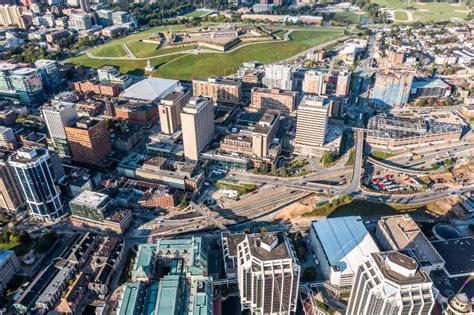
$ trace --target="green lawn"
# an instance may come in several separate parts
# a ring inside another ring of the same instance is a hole
[[[194,10],[196,11],[189,12],[183,15],[185,17],[200,17],[210,12],[210,10]]]
[[[21,256],[24,255],[30,251],[34,244],[34,242],[28,242],[26,243],[4,243],[0,244],[0,250],[14,250],[17,256]]]
[[[121,45],[111,45],[105,44],[96,48],[92,49],[93,55],[99,57],[124,57],[128,54],[126,52]]]
[[[408,21],[408,17],[406,12],[402,11],[395,11],[395,20],[398,21]]]
[[[236,72],[242,62],[254,60],[264,63],[271,63],[286,59],[314,46],[340,37],[344,33],[337,31],[334,32],[320,31],[316,31],[295,32],[291,35],[292,41],[284,42],[273,42],[256,44],[243,47],[231,53],[225,54],[213,54],[189,55],[180,59],[165,65],[156,72],[156,76],[185,80],[189,80],[196,76],[214,76],[229,75]]]
[[[157,44],[145,43],[140,41],[128,42],[127,45],[131,51],[135,54],[136,57],[141,58],[153,57],[176,52],[191,50],[195,48],[195,46],[188,46],[176,47],[157,49]]]
[[[420,215],[431,215],[429,208],[431,204],[422,204],[402,205],[373,202],[355,199],[347,203],[343,202],[339,205],[325,206],[318,208],[304,214],[305,217],[320,216],[335,217],[350,216],[387,215],[395,215],[405,213]]]
[[[464,19],[467,15],[467,6],[463,3],[458,4],[438,3],[424,3],[416,2],[405,0],[374,0],[373,2],[385,7],[393,9],[405,9],[409,6],[416,8],[416,10],[410,10],[414,16],[415,21],[423,22],[448,20],[452,18],[459,18]]]
[[[291,34],[291,41],[286,42],[278,41],[258,43],[243,47],[228,54],[216,53],[210,53],[195,55],[174,55],[151,59],[152,64],[161,67],[152,75],[167,78],[171,78],[185,80],[189,80],[196,76],[216,76],[234,74],[242,62],[254,60],[264,63],[271,63],[286,59],[314,46],[343,36],[343,28],[304,28],[306,31],[298,31],[298,26],[296,31]],[[163,28],[153,28],[144,32],[132,35],[101,46],[102,50],[111,49],[110,45],[120,45],[125,42],[137,57],[145,57],[157,56],[174,51],[181,51],[191,49],[187,47],[180,47],[155,50],[151,44],[139,42],[140,38],[148,38],[151,34]],[[98,68],[104,65],[118,66],[123,73],[133,73],[137,75],[143,74],[143,70],[146,64],[146,60],[137,60],[89,59],[86,55],[70,58],[67,62],[94,68]],[[184,27],[182,26],[175,26],[175,30]]]
[[[166,30],[172,30],[174,31],[186,29],[186,27],[183,23],[178,25],[174,25],[154,27],[148,29],[144,31],[129,35],[121,38],[115,39],[107,43],[92,49],[91,50],[92,54],[96,56],[103,57],[119,57],[126,56],[126,53],[123,49],[122,44],[131,42],[135,42],[143,39],[147,39],[151,37],[156,36],[158,32]],[[202,27],[204,27],[217,24],[211,22],[202,23],[201,27],[192,28],[187,30],[193,31],[192,30],[196,31]],[[116,55],[121,53],[123,55]]]
[[[102,59],[91,59],[84,55],[80,55],[82,56],[75,57],[68,60],[68,63],[89,67],[95,69],[99,68],[105,65],[115,66],[119,68],[122,73],[127,73],[137,75],[144,75],[144,68],[146,65],[147,60],[124,60]],[[171,60],[179,58],[184,55],[174,55],[170,56],[166,56],[158,58],[150,59],[150,61],[155,67],[163,64]]]
[[[370,156],[374,158],[374,159],[381,160],[387,159],[396,155],[399,155],[393,153],[381,151],[372,151],[370,155]]]

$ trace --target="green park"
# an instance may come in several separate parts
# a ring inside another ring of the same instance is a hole
[[[156,37],[159,32],[167,30],[180,31],[196,31],[196,28],[186,28],[183,24],[163,27],[155,27],[148,30],[117,39],[91,49],[87,53],[68,59],[68,63],[94,68],[98,68],[105,65],[117,66],[122,73],[128,73],[138,75],[143,75],[146,64],[149,59],[155,70],[152,75],[158,77],[189,80],[196,76],[212,76],[229,75],[235,72],[243,62],[253,60],[264,63],[272,63],[288,59],[315,46],[341,38],[344,34],[344,29],[337,27],[323,27],[291,28],[287,27],[283,30],[275,29],[276,35],[274,40],[248,43],[241,43],[226,52],[216,51],[210,49],[196,50],[196,46],[191,45],[166,48],[159,48],[158,44],[146,42],[147,39]],[[289,35],[287,40],[280,38],[285,33]]]

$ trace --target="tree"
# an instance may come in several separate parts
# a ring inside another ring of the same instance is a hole
[[[327,151],[322,155],[321,161],[324,166],[328,166],[332,163],[334,159],[332,153],[333,152]]]
[[[261,227],[260,228],[260,233],[267,233],[268,232],[268,228],[264,226],[263,226]]]
[[[244,233],[247,234],[251,234],[252,233],[252,229],[248,227],[244,229]]]
[[[182,197],[180,202],[179,207],[184,208],[188,206],[190,201],[190,197],[189,197],[188,193],[185,193]]]
[[[468,227],[469,231],[474,232],[474,224],[472,223],[468,225]]]
[[[302,278],[303,281],[308,282],[315,281],[317,273],[316,272],[316,268],[313,266],[309,266],[311,267],[308,267],[304,270]]]

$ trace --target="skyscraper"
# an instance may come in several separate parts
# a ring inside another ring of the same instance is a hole
[[[370,254],[359,267],[353,285],[350,299],[346,315],[370,315],[374,314],[395,315],[403,314],[420,315],[430,314],[435,302],[433,290],[433,284],[431,280],[425,272],[421,270],[415,260],[399,252],[391,251],[393,252],[383,252]]]
[[[200,153],[211,141],[215,133],[214,110],[211,98],[201,97],[193,97],[183,109],[181,116],[184,150],[185,158],[192,160],[197,161]]]
[[[180,115],[182,109],[187,103],[191,97],[190,91],[184,88],[183,89],[172,92],[164,98],[161,101],[159,105],[159,115],[160,119],[161,131],[166,134],[172,134],[178,130],[181,126],[181,122]]]
[[[301,101],[297,110],[297,116],[296,135],[295,139],[296,143],[300,148],[301,153],[305,152],[311,155],[314,151],[323,146],[325,137],[329,114],[330,113],[328,100],[324,97],[320,96],[313,96],[305,95]]]
[[[56,91],[60,86],[64,84],[65,80],[62,76],[59,69],[57,61],[44,59],[35,61],[35,66],[42,80],[44,87],[48,90]]]
[[[57,152],[62,156],[66,156],[70,157],[71,155],[70,149],[67,140],[67,136],[64,128],[77,119],[77,112],[75,108],[73,103],[64,102],[60,102],[53,105],[43,108],[42,111],[48,130],[54,146]]]
[[[371,99],[373,104],[383,107],[399,107],[408,103],[414,75],[412,72],[392,71],[385,71],[377,73]]]
[[[290,240],[286,236],[281,233],[265,233],[261,234],[229,234],[223,234],[223,238],[227,244],[238,242],[235,250],[237,258],[237,274],[241,303],[242,311],[249,310],[253,314],[291,314],[295,312],[297,304],[297,296],[301,271],[301,267],[298,265],[296,256]]]
[[[26,201],[31,214],[34,217],[41,220],[53,220],[63,215],[65,211],[60,197],[60,193],[54,183],[56,175],[53,165],[53,162],[47,149],[40,147],[24,147],[18,150],[10,157],[9,162],[13,169],[16,180],[19,183],[23,197]]]
[[[111,148],[110,135],[105,122],[106,121],[93,119],[86,117],[81,117],[65,128],[68,142],[71,149],[73,161],[89,165],[100,165],[102,160],[111,152]]]

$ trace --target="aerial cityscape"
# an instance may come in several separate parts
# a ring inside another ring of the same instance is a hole
[[[0,314],[121,315],[431,315],[474,315],[474,72],[474,17],[471,0],[371,0],[367,1],[261,0],[0,0]]]

